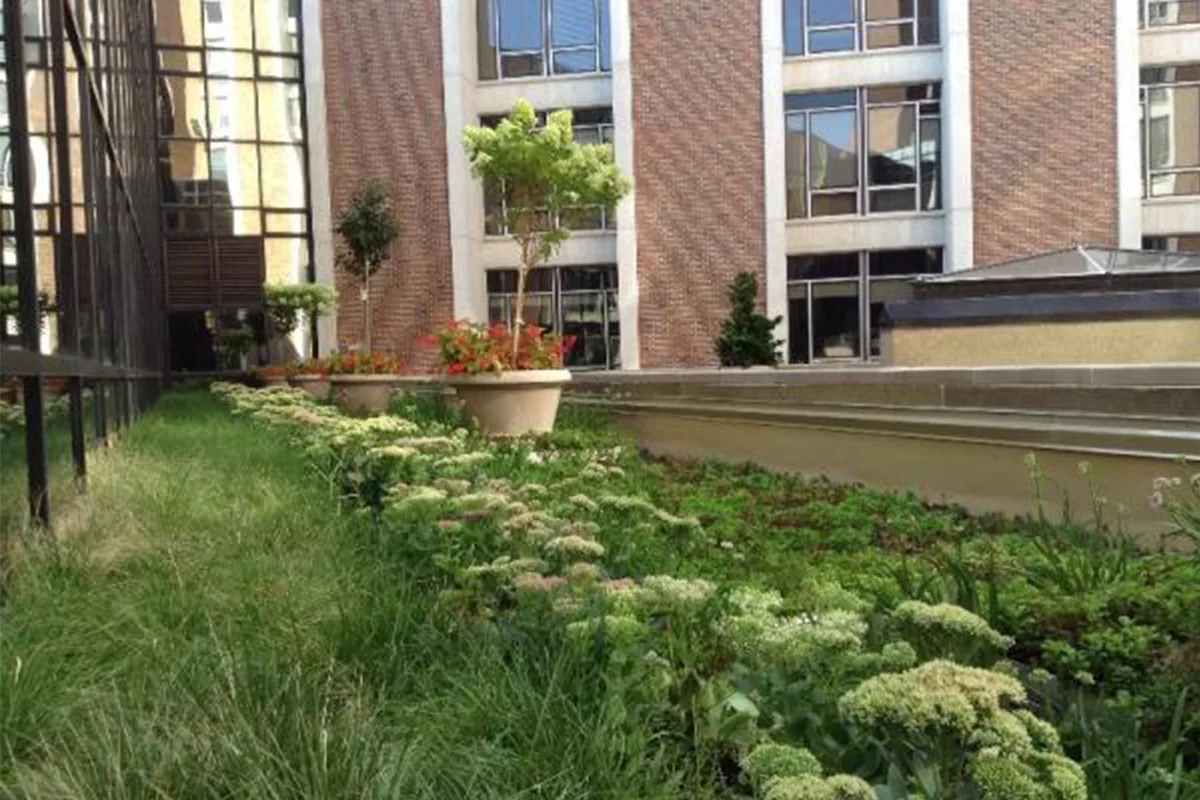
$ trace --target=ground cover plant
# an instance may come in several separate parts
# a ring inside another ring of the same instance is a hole
[[[1196,797],[1195,700],[1186,690],[1194,675],[1198,562],[1189,554],[1147,553],[1050,522],[979,519],[900,496],[712,464],[652,463],[595,418],[577,413],[558,432],[537,440],[490,444],[474,436],[435,401],[405,398],[388,417],[348,418],[294,390],[219,386],[232,417],[198,394],[169,396],[118,452],[120,479],[93,488],[100,510],[79,547],[28,553],[5,609],[0,691],[8,699],[0,740],[0,786],[37,797],[263,797],[962,798]]]

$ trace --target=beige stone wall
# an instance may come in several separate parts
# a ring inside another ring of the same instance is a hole
[[[1005,324],[894,328],[883,332],[883,362],[890,366],[923,367],[963,367],[1039,365],[1179,363],[1200,363],[1200,316],[1169,318],[1040,322],[1022,322]]]

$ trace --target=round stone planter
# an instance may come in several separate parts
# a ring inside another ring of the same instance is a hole
[[[393,374],[375,375],[344,374],[330,376],[329,380],[338,404],[344,409],[351,412],[377,414],[387,411],[390,400],[400,384],[399,376]]]
[[[273,387],[280,387],[289,385],[289,381],[286,375],[279,374],[275,375],[263,375],[259,377],[259,379],[264,387],[268,388]]]
[[[481,432],[488,436],[507,437],[549,432],[553,429],[564,385],[572,379],[568,370],[528,370],[474,376],[450,377],[446,383],[454,389],[466,417],[475,421]]]
[[[288,377],[288,383],[294,387],[302,389],[318,400],[324,400],[328,397],[330,389],[330,381],[328,376],[317,374],[298,374]]]

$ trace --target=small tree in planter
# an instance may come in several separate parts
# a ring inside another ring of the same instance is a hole
[[[273,331],[279,337],[285,339],[299,327],[302,318],[310,321],[314,321],[329,311],[336,297],[331,287],[322,284],[308,283],[272,285],[264,285],[265,309]]]
[[[616,167],[610,145],[584,145],[574,142],[571,111],[553,111],[541,128],[531,103],[519,99],[510,115],[493,128],[469,127],[464,132],[465,145],[473,173],[484,182],[486,189],[504,198],[493,220],[508,230],[517,248],[518,282],[511,328],[458,322],[438,333],[439,351],[468,416],[475,418],[485,433],[509,436],[552,429],[562,388],[571,375],[561,369],[563,354],[570,343],[548,335],[536,325],[526,326],[523,319],[527,281],[530,271],[550,258],[571,235],[567,224],[572,216],[599,207],[611,209],[630,191],[631,183]]]
[[[514,312],[513,354],[515,360],[522,334],[526,283],[529,272],[552,256],[571,235],[565,224],[571,216],[596,207],[611,209],[630,191],[631,182],[615,167],[611,145],[584,145],[574,142],[570,110],[551,112],[544,127],[538,127],[536,114],[530,102],[519,99],[510,115],[495,127],[468,127],[465,132],[465,144],[473,173],[483,180],[486,188],[501,195],[504,201],[494,219],[508,230],[518,249],[518,282]]]
[[[774,330],[782,321],[782,316],[772,319],[756,311],[758,284],[756,276],[750,272],[741,272],[728,285],[727,292],[731,306],[730,314],[723,323],[721,333],[716,342],[716,352],[722,366],[747,368],[754,365],[778,366],[781,341],[774,338]]]
[[[387,194],[379,183],[369,181],[352,197],[348,207],[339,220],[336,231],[342,237],[345,248],[339,259],[341,267],[359,279],[364,318],[364,351],[370,353],[372,348],[371,327],[370,280],[388,258],[392,245],[400,232]]]

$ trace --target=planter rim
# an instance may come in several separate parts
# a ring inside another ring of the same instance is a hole
[[[329,380],[329,375],[313,374],[293,374],[288,376],[288,379],[292,381],[302,382],[311,381],[325,381]]]
[[[483,387],[559,385],[572,381],[572,373],[565,369],[554,369],[552,370],[517,370],[504,372],[497,374],[485,374],[470,376],[444,376],[443,380],[448,386]]]
[[[328,380],[332,383],[395,383],[399,381],[401,376],[397,374],[337,374],[328,376]]]

